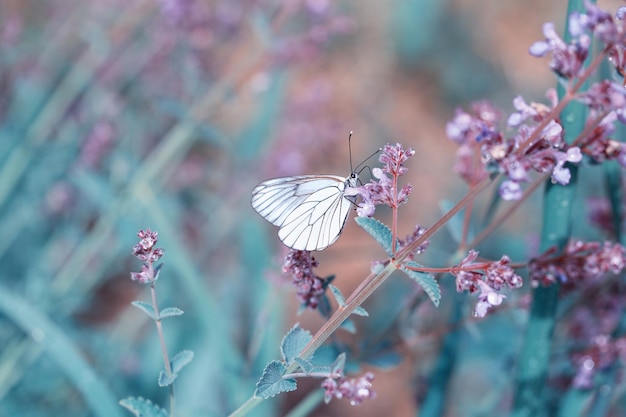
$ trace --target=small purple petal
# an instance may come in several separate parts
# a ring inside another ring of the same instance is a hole
[[[542,57],[546,55],[550,50],[551,49],[548,43],[544,41],[540,41],[533,43],[529,49],[529,53],[533,56],[538,57]]]
[[[520,184],[509,180],[503,182],[499,188],[499,194],[503,200],[508,201],[517,200],[521,198],[523,194]]]

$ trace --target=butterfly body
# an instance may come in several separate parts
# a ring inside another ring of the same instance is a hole
[[[348,178],[332,175],[306,175],[287,177],[267,180],[258,185],[252,192],[252,206],[260,215],[273,224],[279,227],[278,235],[281,241],[287,246],[294,249],[311,251],[324,249],[336,241],[341,233],[353,202],[345,193],[346,187],[355,187],[357,183],[357,175],[353,173]]]

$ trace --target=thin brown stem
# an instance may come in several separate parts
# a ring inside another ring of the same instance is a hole
[[[505,211],[493,220],[489,224],[482,232],[469,243],[467,247],[474,248],[485,239],[507,220],[521,205],[526,200],[534,193],[540,185],[544,184],[547,179],[550,175],[550,173],[544,173],[531,184],[524,192],[521,198],[518,200]]]

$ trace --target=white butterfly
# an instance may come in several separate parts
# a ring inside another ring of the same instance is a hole
[[[341,233],[347,219],[354,197],[345,195],[347,187],[356,187],[358,178],[356,173],[352,173],[348,178],[332,175],[307,175],[287,177],[267,180],[255,187],[252,193],[252,206],[260,215],[273,224],[279,227],[278,235],[281,241],[288,247],[299,250],[316,251],[324,249],[336,241]]]

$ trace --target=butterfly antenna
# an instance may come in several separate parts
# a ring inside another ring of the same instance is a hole
[[[362,166],[370,159],[382,151],[382,148],[380,148],[378,149],[364,160],[358,165],[357,164],[356,170],[357,170]]]
[[[354,171],[352,165],[352,161],[351,144],[351,140],[353,133],[353,131],[350,131],[349,134],[348,143],[349,141],[349,154],[350,168],[350,172],[353,173]]]

